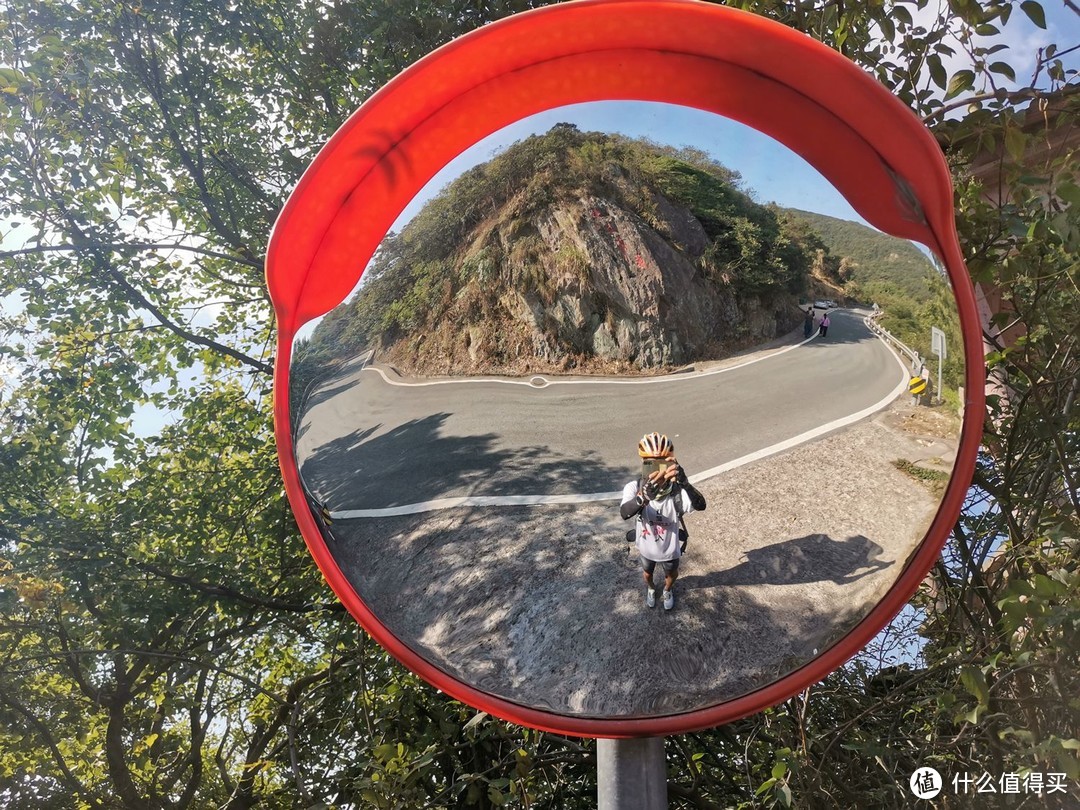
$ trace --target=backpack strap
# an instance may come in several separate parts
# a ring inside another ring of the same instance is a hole
[[[682,499],[685,491],[680,484],[675,501],[675,508],[680,529],[681,552],[685,553],[689,535],[684,518],[684,512]]]

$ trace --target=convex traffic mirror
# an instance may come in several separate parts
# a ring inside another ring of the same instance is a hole
[[[450,44],[403,73],[350,118],[304,176],[274,228],[267,274],[280,325],[275,414],[282,472],[306,542],[334,590],[366,629],[406,665],[449,694],[507,719],[566,733],[599,736],[670,733],[724,722],[784,699],[850,658],[900,607],[932,564],[971,477],[981,414],[974,307],[953,231],[949,177],[931,136],[890,94],[836,54],[796,33],[756,17],[696,2],[568,3],[504,20]],[[646,603],[635,515],[624,521],[619,504],[644,488],[638,440],[653,430],[667,435],[687,483],[707,507],[681,516],[690,536],[675,576],[658,564],[654,582],[673,577],[672,601]]]

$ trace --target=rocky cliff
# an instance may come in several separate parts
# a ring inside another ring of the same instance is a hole
[[[738,186],[738,175],[696,153],[678,153],[648,144],[561,126],[546,135],[530,138],[454,182],[400,233],[387,239],[357,296],[328,317],[316,332],[312,342],[356,352],[374,346],[379,359],[419,375],[555,372],[654,373],[698,360],[718,358],[785,333],[802,321],[797,300],[823,247],[806,228],[777,211],[756,204]]]

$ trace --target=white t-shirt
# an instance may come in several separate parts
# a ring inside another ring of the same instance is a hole
[[[673,489],[672,494],[662,499],[649,501],[636,520],[636,544],[638,552],[646,559],[659,562],[677,559],[682,555],[678,535],[679,524],[674,495],[681,495],[684,514],[694,511],[689,496],[684,489]],[[639,482],[635,479],[625,486],[622,495],[622,504],[635,499],[638,492]]]

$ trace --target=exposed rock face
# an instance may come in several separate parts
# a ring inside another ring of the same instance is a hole
[[[496,312],[487,315],[501,327],[486,336],[490,342],[516,339],[531,350],[534,371],[548,364],[564,370],[567,352],[575,355],[572,366],[589,366],[590,360],[609,361],[647,369],[673,366],[770,339],[796,326],[800,316],[789,295],[779,295],[767,300],[736,295],[705,283],[697,263],[709,241],[699,221],[686,209],[653,192],[654,223],[647,223],[640,215],[591,194],[551,204],[528,218],[497,221],[481,230],[462,262],[480,268],[478,282],[503,288]],[[476,328],[469,329],[468,362],[474,364],[494,353],[477,345],[483,338]],[[515,283],[519,265],[539,267],[541,278],[537,284]],[[501,267],[484,269],[484,255],[506,256]]]

